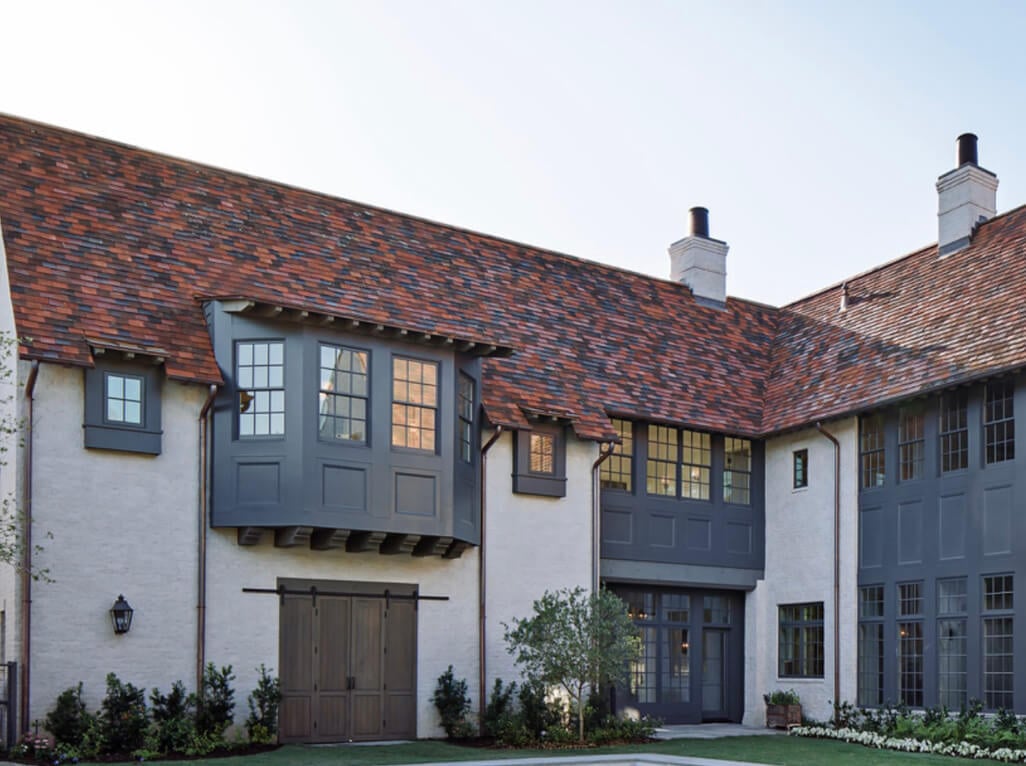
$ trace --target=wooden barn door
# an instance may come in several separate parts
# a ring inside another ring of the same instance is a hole
[[[317,596],[310,594],[310,581],[289,581],[280,612],[280,658],[282,697],[280,709],[280,739],[283,743],[414,738],[416,734],[416,601],[382,598],[387,584],[316,582]],[[411,593],[411,586],[391,586],[397,593]],[[368,595],[331,595],[335,593],[354,594],[366,590]]]

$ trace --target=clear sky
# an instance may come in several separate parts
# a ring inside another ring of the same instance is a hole
[[[526,0],[396,0],[257,2],[0,0],[0,111],[664,277],[669,273],[668,244],[687,233],[687,209],[698,204],[710,208],[711,236],[728,241],[728,294],[780,305],[937,240],[935,178],[954,166],[956,136],[968,130],[980,136],[980,163],[1000,176],[999,212],[1026,202],[1026,3],[1007,1],[837,2]]]

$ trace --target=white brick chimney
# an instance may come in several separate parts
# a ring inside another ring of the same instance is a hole
[[[671,245],[668,250],[671,261],[671,279],[689,286],[700,301],[709,305],[724,307],[726,299],[726,272],[725,263],[729,246],[724,242],[709,238],[708,209],[696,206],[690,210],[691,234]]]
[[[957,168],[939,177],[936,186],[938,193],[938,252],[941,257],[954,253],[968,246],[977,225],[996,214],[996,193],[998,182],[996,175],[978,166],[977,135],[967,133],[958,137]]]

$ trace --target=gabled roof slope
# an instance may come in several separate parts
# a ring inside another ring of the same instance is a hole
[[[606,411],[740,434],[759,434],[769,350],[777,330],[776,309],[730,299],[724,311],[703,307],[680,285],[375,208],[176,159],[20,119],[0,116],[0,210],[18,332],[25,357],[82,365],[92,364],[88,339],[101,338],[131,346],[161,349],[169,376],[190,382],[220,382],[201,308],[202,298],[230,295],[515,348],[514,357],[485,361],[484,404],[494,423],[524,424],[524,411],[567,415],[581,437],[611,437]]]
[[[768,432],[850,413],[906,397],[1026,365],[1026,208],[1019,208],[980,224],[969,248],[940,259],[935,245],[848,280],[848,309],[840,312],[841,286],[836,286],[783,308],[767,390],[764,426]]]

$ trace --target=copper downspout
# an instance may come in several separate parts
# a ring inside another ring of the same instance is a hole
[[[39,360],[33,360],[26,380],[25,391],[27,406],[25,445],[25,470],[26,476],[23,514],[24,518],[21,575],[22,592],[21,647],[20,732],[29,732],[31,611],[32,571],[32,494],[33,418],[34,390],[39,370]]]
[[[207,495],[207,471],[208,433],[209,427],[208,416],[218,389],[217,385],[211,384],[208,395],[199,415],[199,471],[198,482],[199,486],[198,509],[197,592],[197,644],[196,667],[196,692],[202,694],[203,671],[205,664],[206,575],[206,552],[208,520]]]
[[[833,533],[834,562],[833,585],[833,621],[834,625],[833,648],[833,675],[834,691],[833,698],[835,706],[840,703],[840,628],[839,624],[840,610],[839,600],[840,592],[840,472],[841,468],[840,457],[840,444],[837,438],[822,427],[821,423],[817,422],[815,426],[818,431],[832,442],[834,446],[834,516]]]
[[[601,522],[600,503],[599,469],[602,463],[612,456],[615,451],[615,442],[609,442],[604,445],[600,445],[600,455],[592,465],[592,570],[591,587],[592,593],[597,593],[599,589],[600,569],[600,526]]]
[[[479,547],[479,575],[478,579],[479,595],[479,709],[483,715],[479,715],[480,725],[484,726],[483,713],[487,704],[486,695],[486,652],[485,639],[486,617],[486,581],[485,558],[486,545],[485,536],[486,514],[486,457],[488,452],[504,431],[503,425],[497,425],[494,432],[481,449],[480,528],[481,543]]]

